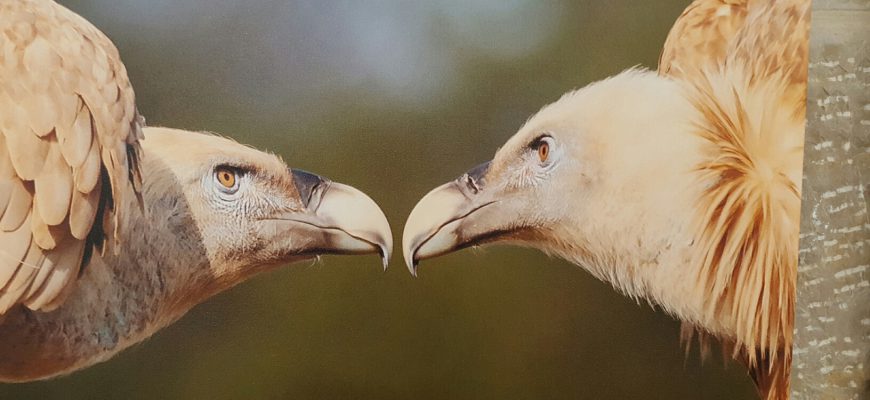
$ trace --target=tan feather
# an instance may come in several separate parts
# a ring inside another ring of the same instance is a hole
[[[72,117],[69,121],[60,121],[56,127],[57,136],[64,158],[71,167],[76,168],[80,167],[85,161],[91,147],[91,143],[93,136],[91,125],[91,116],[89,111],[79,97],[76,95],[68,97],[64,105],[64,109],[71,110],[77,110],[70,113]]]
[[[64,225],[51,226],[46,223],[40,213],[39,201],[39,197],[34,197],[34,203],[32,208],[31,225],[32,239],[39,247],[45,250],[49,250],[55,248],[64,237],[69,236],[68,227]]]
[[[28,128],[17,126],[12,127],[20,130],[5,129],[4,132],[11,162],[17,174],[21,179],[30,180],[34,180],[41,170],[49,148],[49,143],[38,136]],[[9,118],[16,118],[21,117],[21,115],[8,115]],[[16,110],[21,109],[20,107],[14,106],[10,110]]]
[[[102,96],[105,101],[113,103],[118,100],[119,89],[116,83],[111,81],[104,85],[101,91]],[[120,107],[113,107],[111,116],[113,120],[117,123],[121,123],[123,116],[124,108]]]
[[[1,220],[12,197],[13,183],[11,179],[7,178],[0,178],[0,220]]]
[[[49,69],[55,69],[60,67],[60,58],[53,49],[46,39],[33,27],[27,31],[27,36],[22,35],[25,40],[19,43],[24,45],[22,61],[21,65],[25,71],[39,71],[44,68]],[[34,23],[39,24],[38,20]]]
[[[57,241],[51,228],[42,221],[36,218],[31,218],[31,237],[34,244],[44,250],[49,250],[54,249],[57,245]]]
[[[59,225],[67,215],[73,189],[71,170],[62,156],[58,145],[54,140],[42,171],[34,182],[35,190],[35,197],[39,198],[39,212],[46,223],[50,225]]]
[[[30,225],[28,216],[27,223],[20,224],[17,230],[9,232],[0,231],[0,288],[5,287],[16,271],[21,260],[26,254],[31,241]]]
[[[72,74],[64,71],[57,74],[58,76],[52,78],[50,84],[51,89],[54,97],[50,100],[57,105],[58,117],[54,124],[55,130],[68,130],[74,123],[79,107],[79,97],[76,93],[71,93],[63,88],[71,86],[65,82]],[[59,137],[59,142],[64,143]]]
[[[7,154],[4,135],[0,132],[0,220],[2,220],[3,215],[11,199],[13,187],[13,181],[15,174]]]
[[[100,176],[101,159],[100,156],[100,146],[98,140],[93,140],[91,143],[91,147],[85,160],[81,167],[77,169],[74,168],[75,177],[74,178],[76,190],[83,193],[94,191]]]
[[[6,143],[5,135],[0,130],[0,180],[7,179],[17,178],[13,167],[10,160],[8,150]],[[0,207],[1,210],[4,207]]]
[[[19,299],[26,299],[30,297],[42,287],[49,276],[52,274],[53,270],[52,265],[48,265],[47,258],[39,267],[27,292],[21,295]],[[61,248],[65,246],[69,247],[70,243],[65,243]],[[53,252],[56,250],[48,250],[42,249],[46,252]]]
[[[8,32],[2,32],[0,43],[0,54],[3,54],[0,58],[0,68],[7,71],[11,71],[17,69],[18,67],[19,58],[15,47],[9,38]]]
[[[50,311],[59,306],[74,287],[72,283],[77,276],[80,268],[82,255],[85,241],[73,240],[65,243],[53,251],[47,253],[42,268],[51,271],[43,282],[35,280],[25,302],[28,307],[35,310]]]
[[[104,147],[103,152],[103,156],[104,164],[108,166],[110,180],[112,189],[112,197],[116,203],[124,204],[125,199],[124,196],[129,178],[125,168],[120,167],[127,165],[127,158],[125,146],[121,142],[112,149]],[[110,221],[111,229],[105,232],[111,232],[116,245],[114,248],[117,255],[123,243],[120,242],[119,232],[121,231],[123,222],[119,217],[119,213],[114,213]]]
[[[59,116],[58,112],[52,101],[43,101],[54,97],[49,89],[50,80],[40,77],[38,71],[52,71],[60,68],[60,58],[52,48],[48,41],[41,37],[37,37],[25,48],[23,58],[26,77],[21,78],[31,80],[32,89],[46,94],[48,96],[29,96],[21,99],[29,113],[29,127],[39,136],[46,136],[52,129]]]
[[[44,255],[43,251],[35,243],[31,243],[28,247],[27,253],[22,261],[20,261],[13,277],[0,291],[0,312],[4,312],[20,301],[21,297],[29,288],[42,262]]]
[[[11,183],[11,196],[8,204],[0,222],[0,232],[4,232],[15,231],[23,224],[30,213],[32,202],[32,191],[24,183],[19,180],[13,180]]]
[[[87,193],[83,193],[76,190],[73,191],[69,217],[69,225],[71,233],[76,239],[85,239],[90,232],[99,207],[100,193],[98,190],[92,190]]]

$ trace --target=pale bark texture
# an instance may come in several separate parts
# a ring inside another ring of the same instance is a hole
[[[803,191],[793,370],[791,387],[793,399],[853,399],[870,398],[868,379],[870,347],[870,217],[868,213],[868,176],[870,172],[870,31],[870,0],[816,0],[813,5],[810,45],[807,121],[805,148]]]

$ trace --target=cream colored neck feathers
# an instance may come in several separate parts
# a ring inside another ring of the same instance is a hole
[[[793,104],[782,105],[777,99],[787,98],[784,79],[772,79],[763,84],[751,84],[732,69],[725,73],[711,72],[694,82],[677,83],[651,73],[631,70],[568,95],[542,111],[567,121],[582,130],[577,146],[586,146],[584,178],[590,182],[570,195],[572,200],[560,206],[573,208],[571,220],[560,223],[541,245],[548,251],[575,262],[632,297],[646,299],[699,329],[734,344],[735,353],[743,353],[751,367],[759,357],[767,361],[788,355],[791,344],[800,183],[803,118],[795,113]]]

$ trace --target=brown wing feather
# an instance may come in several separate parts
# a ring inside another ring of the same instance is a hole
[[[693,73],[699,68],[711,63],[720,64],[725,60],[732,41],[744,24],[749,8],[749,0],[696,0],[689,5],[675,22],[666,40],[660,57],[658,70],[660,74],[675,77]]]
[[[141,132],[142,120],[135,108],[134,93],[116,48],[100,31],[78,15],[51,1],[21,0],[0,0],[0,158],[0,316],[16,304],[24,304],[32,309],[47,310],[57,306],[74,285],[90,232],[101,218],[118,230],[123,213],[124,196],[138,193],[138,172],[135,164]],[[103,169],[107,178],[114,208],[98,216],[103,190],[100,184]]]
[[[756,84],[773,79],[782,79],[788,90],[783,97],[783,103],[793,110],[795,119],[803,120],[805,112],[806,87],[807,81],[810,16],[810,0],[779,0],[768,2],[763,2],[752,9],[743,27],[735,38],[728,53],[727,64],[742,68],[747,68],[751,73],[751,84]]]

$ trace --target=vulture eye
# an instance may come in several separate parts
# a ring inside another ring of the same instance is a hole
[[[216,179],[221,186],[221,189],[226,192],[231,193],[235,192],[238,188],[238,175],[237,171],[233,169],[228,167],[222,166],[215,169],[215,175]]]
[[[538,148],[538,154],[539,158],[542,163],[547,161],[549,156],[550,149],[549,148],[549,144],[545,142],[543,142]]]
[[[552,137],[548,134],[543,134],[537,138],[531,143],[529,147],[536,152],[540,162],[543,164],[548,162],[550,158]]]

